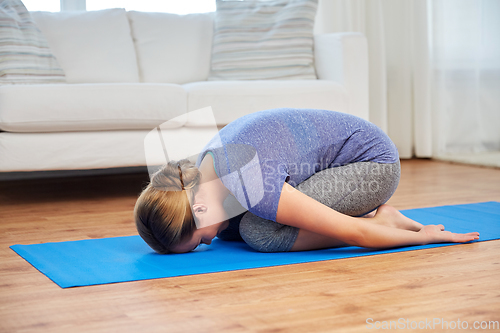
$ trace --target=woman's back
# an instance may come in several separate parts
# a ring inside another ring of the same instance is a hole
[[[385,133],[376,126],[360,118],[343,113],[325,110],[281,108],[256,112],[240,118],[224,127],[205,147],[198,158],[197,166],[208,151],[213,155],[216,172],[223,183],[246,209],[266,219],[275,220],[276,212],[281,190],[285,181],[294,186],[319,171],[329,168],[357,162],[395,163],[398,159],[397,149]]]

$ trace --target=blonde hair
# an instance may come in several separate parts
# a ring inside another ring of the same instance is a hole
[[[151,177],[151,181],[139,196],[134,209],[134,216],[138,233],[151,248],[161,254],[170,253],[172,248],[191,236],[196,229],[196,226],[190,203],[194,198],[201,176],[200,171],[188,159],[177,161],[170,161],[159,170]]]

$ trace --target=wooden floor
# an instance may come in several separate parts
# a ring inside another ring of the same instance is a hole
[[[0,182],[0,332],[337,332],[370,332],[367,321],[393,321],[414,327],[421,321],[446,320],[449,326],[466,320],[470,328],[474,321],[500,321],[500,241],[493,241],[367,257],[162,279],[65,289],[60,288],[9,249],[9,245],[131,235],[136,234],[131,214],[136,197],[148,177],[142,174],[29,181]],[[481,168],[423,160],[402,161],[402,177],[400,185],[390,203],[400,209],[500,200],[500,169]],[[439,323],[432,331],[444,331]]]

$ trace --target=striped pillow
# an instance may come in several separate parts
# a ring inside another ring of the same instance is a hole
[[[28,11],[20,0],[0,0],[0,84],[25,83],[44,83],[65,82],[65,75],[49,48],[47,41],[40,31],[35,25]]]
[[[207,80],[221,80],[316,79],[313,57],[313,32],[314,20],[317,8],[317,0],[244,1],[218,1],[212,50],[211,72]]]

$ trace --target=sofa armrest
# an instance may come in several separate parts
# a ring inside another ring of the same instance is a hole
[[[369,119],[369,92],[368,87],[369,83],[368,70],[368,49],[366,37],[362,33],[347,32],[343,33],[331,33],[316,35],[314,37],[314,47],[315,65],[318,79],[335,81],[344,86],[349,96],[348,110],[346,112],[360,117],[367,120]]]

